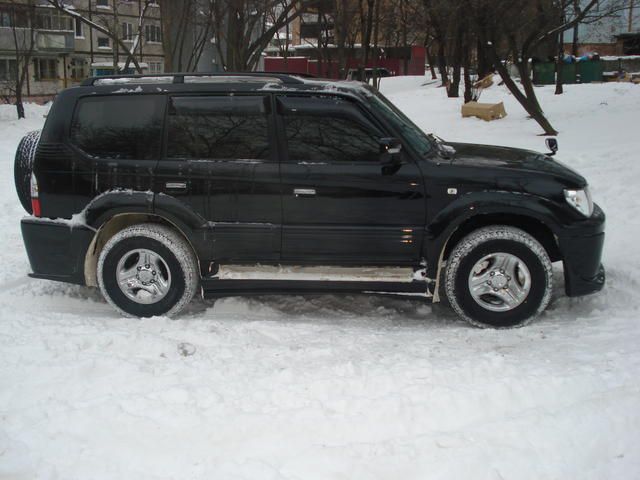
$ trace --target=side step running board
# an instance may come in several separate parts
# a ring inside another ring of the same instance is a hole
[[[306,281],[311,280],[315,281],[346,282],[389,282],[410,283],[416,280],[424,280],[422,273],[416,272],[410,267],[339,267],[317,266],[287,266],[251,265],[220,265],[214,278],[221,280],[293,280]]]
[[[202,294],[204,298],[211,298],[240,295],[298,294],[324,293],[325,294],[354,293],[413,296],[428,298],[433,297],[429,291],[427,282],[422,281],[402,282],[337,281],[293,280],[238,280],[204,279],[202,283]]]
[[[415,271],[411,268],[397,267],[342,267],[235,265],[221,265],[214,276],[206,278],[202,281],[202,292],[204,297],[215,297],[239,295],[287,294],[332,293],[358,293],[415,296],[428,298],[432,297],[429,289],[430,281],[424,277],[424,270]]]

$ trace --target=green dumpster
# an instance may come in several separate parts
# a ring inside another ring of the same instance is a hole
[[[551,85],[555,83],[555,64],[552,62],[537,62],[533,64],[533,83],[536,85]]]
[[[578,63],[578,70],[580,81],[580,83],[603,82],[603,66],[601,61],[597,60],[592,60],[590,61],[584,61]]]
[[[569,64],[565,63],[562,67],[562,80],[563,84],[575,84],[577,81],[577,70],[576,63]]]

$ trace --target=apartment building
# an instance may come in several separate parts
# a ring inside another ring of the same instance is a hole
[[[133,62],[125,72],[128,57],[125,50],[110,37],[78,19],[65,14],[50,6],[43,0],[15,0],[11,3],[0,0],[0,89],[4,86],[2,95],[11,96],[10,85],[16,71],[16,42],[19,50],[29,50],[32,38],[33,46],[24,93],[27,97],[45,97],[53,95],[62,89],[78,83],[89,76],[113,74],[117,69],[121,73],[134,73]],[[66,0],[65,4],[71,7],[83,16],[117,34],[129,50],[133,49],[139,29],[140,17],[145,7],[145,0]],[[163,73],[164,61],[160,6],[152,1],[146,9],[141,30],[142,35],[133,53],[145,73]]]
[[[564,36],[565,48],[569,53],[572,49],[573,40],[577,45],[579,55],[591,52],[597,52],[601,55],[640,55],[640,0],[627,0],[621,4],[620,0],[602,0],[597,3],[589,17],[575,28],[567,31]],[[600,18],[596,18],[618,4],[624,7]],[[588,4],[587,0],[581,0],[584,5]]]

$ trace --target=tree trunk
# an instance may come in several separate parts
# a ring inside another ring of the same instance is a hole
[[[16,101],[15,105],[16,105],[18,119],[24,119],[25,117],[25,111],[23,102],[22,89],[22,85],[18,84],[16,86]]]
[[[463,61],[464,85],[464,102],[467,103],[473,100],[473,88],[470,71],[471,57],[470,59],[471,54],[468,40],[464,45]]]
[[[518,69],[520,73],[521,77],[521,83],[524,89],[524,92],[529,101],[534,105],[535,109],[541,112],[543,112],[541,105],[539,103],[531,77],[530,70],[528,66],[529,64],[528,60],[524,60],[517,63]],[[528,58],[528,56],[523,56],[523,58]]]
[[[482,47],[480,40],[478,40],[476,49],[477,53],[477,69],[479,78],[483,78],[493,71],[490,64],[487,60]]]
[[[438,67],[441,77],[441,86],[447,87],[449,83],[447,71],[447,66],[444,42],[438,39],[438,46],[437,57]]]
[[[462,38],[464,34],[463,25],[461,22],[456,31],[456,36],[454,44],[454,49],[452,57],[452,80],[448,87],[447,93],[449,98],[455,98],[459,97],[459,90],[461,75],[462,51]]]
[[[429,64],[430,73],[431,73],[432,80],[436,80],[437,76],[433,59],[431,52],[430,45],[426,44],[425,45],[425,50],[427,63]]]
[[[564,54],[563,33],[560,33],[559,35],[557,56],[556,61],[556,83],[555,94],[558,95],[563,94],[563,80],[562,76],[564,63]]]
[[[510,75],[508,70],[505,65],[501,62],[494,49],[493,45],[489,45],[485,52],[489,55],[502,79],[505,85],[531,117],[539,124],[544,131],[546,135],[557,135],[558,132],[553,128],[540,107],[533,90],[531,97],[526,96],[519,88]],[[527,91],[525,78],[522,78],[523,85]],[[530,78],[527,82],[532,86]],[[521,64],[517,67],[521,70]],[[523,73],[527,73],[525,68]]]
[[[338,69],[338,78],[342,79],[346,77],[346,57],[345,53],[346,37],[346,27],[347,23],[346,14],[346,0],[337,0],[336,7],[335,36],[337,47]]]
[[[575,24],[573,31],[572,48],[572,55],[577,57],[578,53],[579,31],[579,24]]]

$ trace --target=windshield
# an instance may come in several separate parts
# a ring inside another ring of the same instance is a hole
[[[410,145],[422,155],[425,155],[431,151],[433,146],[427,135],[391,102],[380,93],[372,90],[372,96],[368,96],[371,106],[375,112],[380,114],[400,132],[403,139],[407,141]]]

